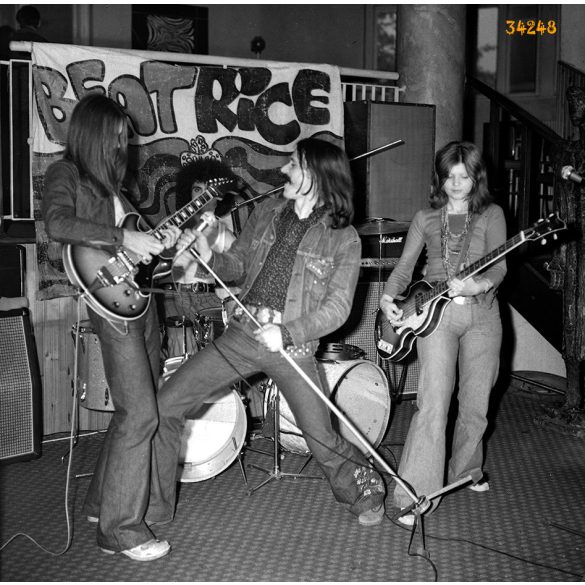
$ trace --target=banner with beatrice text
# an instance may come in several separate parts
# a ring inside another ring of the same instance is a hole
[[[343,136],[343,106],[339,69],[326,65],[282,63],[253,67],[200,65],[181,62],[181,54],[174,63],[147,59],[135,52],[45,43],[33,43],[32,57],[34,86],[32,163],[39,270],[39,300],[74,294],[63,269],[60,245],[47,239],[39,209],[42,196],[44,172],[51,163],[61,157],[65,148],[69,118],[77,102],[90,92],[99,92],[113,99],[123,108],[130,121],[128,192],[137,210],[153,226],[175,211],[175,177],[180,167],[200,157],[211,157],[223,160],[244,183],[250,196],[260,195],[283,184],[279,170],[293,151],[297,140],[314,135],[342,144]]]

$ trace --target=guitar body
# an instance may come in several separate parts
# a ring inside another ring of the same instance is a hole
[[[411,352],[417,337],[425,337],[431,334],[439,324],[445,309],[451,298],[440,296],[423,305],[419,300],[422,295],[432,290],[432,286],[423,279],[410,286],[404,300],[396,300],[396,305],[403,310],[403,320],[399,325],[393,326],[385,316],[380,308],[377,313],[375,324],[375,342],[378,355],[383,359],[391,361],[399,361],[403,359]]]
[[[382,359],[396,361],[403,359],[412,349],[417,337],[429,336],[439,324],[447,305],[452,299],[448,297],[449,285],[447,280],[432,286],[425,281],[419,281],[410,286],[404,299],[394,301],[403,312],[401,324],[393,326],[386,318],[381,309],[377,312],[374,332],[377,352]],[[526,229],[486,255],[457,273],[456,277],[464,281],[497,261],[510,251],[528,241],[534,241],[551,236],[556,240],[556,232],[566,229],[566,223],[553,212],[545,219],[540,219],[530,228]]]
[[[106,318],[134,320],[142,316],[148,308],[150,301],[150,293],[143,293],[139,288],[152,288],[152,280],[171,273],[173,257],[165,256],[152,268],[143,264],[137,254],[124,249],[112,255],[102,250],[85,246],[66,244],[63,250],[63,259],[66,272],[71,282],[83,291],[89,304],[97,313]],[[217,196],[217,187],[233,182],[233,179],[217,178],[210,180],[204,193],[186,204],[152,230],[141,226],[142,219],[138,213],[128,213],[120,223],[120,227],[133,231],[147,232],[161,240],[163,229],[173,227],[179,228],[198,213]]]
[[[66,244],[63,249],[63,259],[66,272],[72,284],[83,291],[92,309],[105,318],[129,320],[139,319],[147,310],[150,302],[150,294],[139,291],[140,286],[150,286],[151,274],[149,267],[142,264],[138,266],[126,250],[121,250],[113,256],[104,250],[78,245]],[[128,213],[119,226],[134,231],[145,231],[140,228],[140,215],[133,213]]]

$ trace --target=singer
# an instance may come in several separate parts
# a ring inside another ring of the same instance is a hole
[[[357,516],[361,525],[377,525],[383,520],[385,491],[383,480],[360,451],[332,428],[329,410],[279,351],[284,348],[318,387],[322,388],[314,356],[320,337],[339,328],[349,316],[359,273],[361,246],[357,232],[350,224],[353,216],[351,175],[347,158],[341,149],[330,143],[314,139],[300,140],[289,162],[281,169],[287,179],[282,198],[265,200],[254,209],[240,236],[225,253],[213,253],[204,234],[191,230],[180,237],[178,246],[194,241],[203,261],[210,264],[219,277],[229,281],[245,276],[240,297],[246,307],[262,325],[259,329],[241,309],[235,311],[225,333],[181,366],[159,392],[160,427],[154,441],[153,478],[150,505],[146,516],[148,522],[167,522],[174,518],[177,468],[181,435],[186,415],[196,412],[209,397],[223,393],[236,381],[262,371],[277,384],[293,414],[315,459],[328,480],[335,497]]]
[[[104,552],[111,554],[121,552],[136,561],[151,561],[166,555],[170,549],[169,542],[156,540],[143,518],[149,498],[151,441],[158,424],[158,413],[155,390],[158,381],[160,354],[160,339],[155,304],[151,303],[147,312],[140,319],[112,323],[88,307],[88,316],[101,345],[105,373],[115,408],[86,498],[84,509],[89,521],[97,523],[97,542]],[[133,208],[120,192],[126,171],[128,132],[126,116],[115,102],[102,95],[93,93],[81,100],[76,106],[70,120],[67,145],[63,160],[53,163],[46,172],[42,211],[47,233],[52,240],[112,251],[123,247],[140,256],[148,263],[156,255],[175,244],[180,233],[177,227],[167,231],[163,242],[148,234],[115,227]]]

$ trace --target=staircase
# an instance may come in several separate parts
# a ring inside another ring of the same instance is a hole
[[[559,177],[555,156],[563,147],[564,139],[551,129],[512,101],[475,78],[468,77],[466,81],[466,99],[469,104],[478,94],[489,100],[489,119],[483,125],[483,151],[488,165],[490,189],[505,212],[509,237],[555,211],[555,191]],[[559,242],[550,242],[545,245],[533,244],[522,246],[507,256],[508,274],[500,290],[501,297],[517,311],[555,348],[560,351],[562,346],[562,292],[551,288],[551,273],[546,269]],[[472,126],[468,118],[465,123],[466,129]]]

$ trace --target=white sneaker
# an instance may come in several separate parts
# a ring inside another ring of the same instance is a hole
[[[490,487],[488,482],[483,480],[481,480],[475,484],[468,486],[468,490],[469,489],[476,492],[485,492],[489,491]]]
[[[398,522],[405,526],[409,527],[413,526],[415,521],[415,517],[413,513],[408,513],[398,518]]]
[[[160,541],[156,539],[152,539],[143,544],[120,552],[133,560],[140,561],[152,561],[163,557],[170,552],[171,547],[169,541]],[[116,554],[116,551],[102,548],[102,551],[111,555]]]

